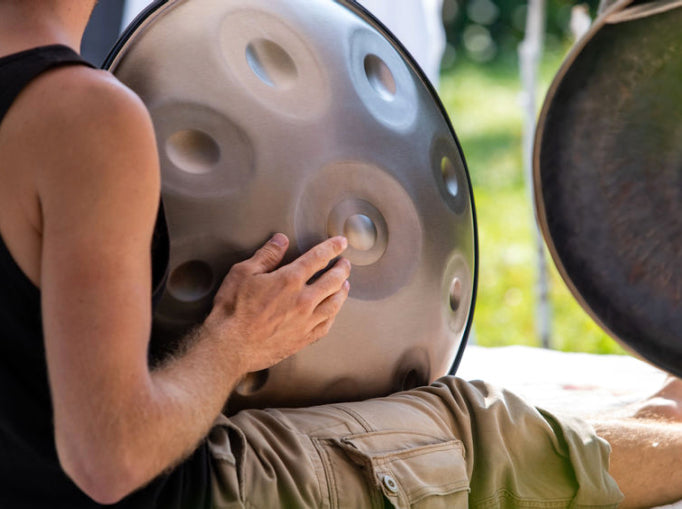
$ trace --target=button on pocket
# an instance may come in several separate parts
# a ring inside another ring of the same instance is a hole
[[[446,440],[416,433],[383,431],[352,435],[332,441],[357,465],[367,478],[368,485],[381,492],[389,503],[398,509],[406,508],[433,509],[431,508],[464,509],[468,507],[469,480],[467,474],[463,445],[460,440]],[[343,483],[343,479],[336,478],[336,485]],[[343,501],[339,499],[339,507],[343,507]]]
[[[384,475],[383,478],[383,483],[386,488],[387,489],[392,493],[397,494],[399,490],[396,482],[392,477],[388,475]]]

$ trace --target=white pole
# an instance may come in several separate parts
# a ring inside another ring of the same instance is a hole
[[[527,187],[531,205],[534,203],[534,196],[532,172],[532,156],[537,114],[536,103],[537,72],[543,48],[545,23],[545,0],[529,0],[528,6],[525,37],[519,47],[520,70],[522,86],[522,96],[521,100],[525,115],[523,134],[523,157]],[[537,267],[537,277],[536,296],[537,300],[536,319],[536,332],[544,348],[550,348],[551,324],[551,308],[549,298],[549,282],[543,240],[535,220],[533,228],[534,232]]]

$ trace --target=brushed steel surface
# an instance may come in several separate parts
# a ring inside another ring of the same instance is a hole
[[[179,335],[206,316],[218,285],[233,263],[248,256],[277,230],[291,238],[289,260],[332,235],[343,233],[350,239],[346,255],[353,264],[350,296],[328,336],[270,369],[247,376],[230,399],[230,411],[245,407],[306,404],[371,397],[429,382],[447,373],[465,343],[473,308],[477,267],[476,225],[468,174],[457,140],[435,94],[408,55],[368,14],[351,2],[324,0],[180,0],[159,3],[124,36],[108,65],[116,76],[138,93],[152,113],[162,169],[162,190],[171,239],[169,283],[155,316],[155,329],[170,337]]]

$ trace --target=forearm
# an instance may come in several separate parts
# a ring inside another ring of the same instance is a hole
[[[59,419],[66,429],[57,429],[57,442],[62,466],[84,491],[100,502],[113,502],[143,485],[191,453],[207,432],[224,405],[229,393],[243,374],[237,358],[227,355],[219,343],[225,340],[205,325],[193,332],[188,346],[183,352],[156,369],[142,374],[128,373],[136,382],[127,380],[116,388],[92,391],[109,397],[96,402],[98,409],[82,409],[92,417],[87,420],[79,416],[69,420]]]
[[[610,443],[612,450],[609,470],[625,496],[621,508],[648,508],[673,502],[682,499],[682,471],[680,467],[682,455],[682,424],[665,423],[654,421],[629,419],[616,421],[597,421],[592,423],[599,435]]]
[[[211,425],[224,406],[231,391],[246,373],[243,362],[220,342],[230,343],[229,336],[239,332],[233,331],[222,333],[205,324],[192,332],[187,339],[187,347],[163,364],[150,372],[151,396],[155,411],[154,418],[155,427],[166,437],[158,440],[159,455],[166,455],[163,462],[167,466],[190,452],[209,430]],[[176,444],[170,452],[168,444]]]

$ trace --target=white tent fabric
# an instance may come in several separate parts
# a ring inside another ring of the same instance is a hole
[[[569,353],[552,350],[519,346],[492,348],[469,346],[464,353],[457,375],[465,380],[478,379],[507,388],[525,398],[533,404],[554,411],[586,417],[624,411],[624,407],[650,395],[660,388],[667,375],[657,368],[629,356],[615,355],[599,355],[580,353]]]

